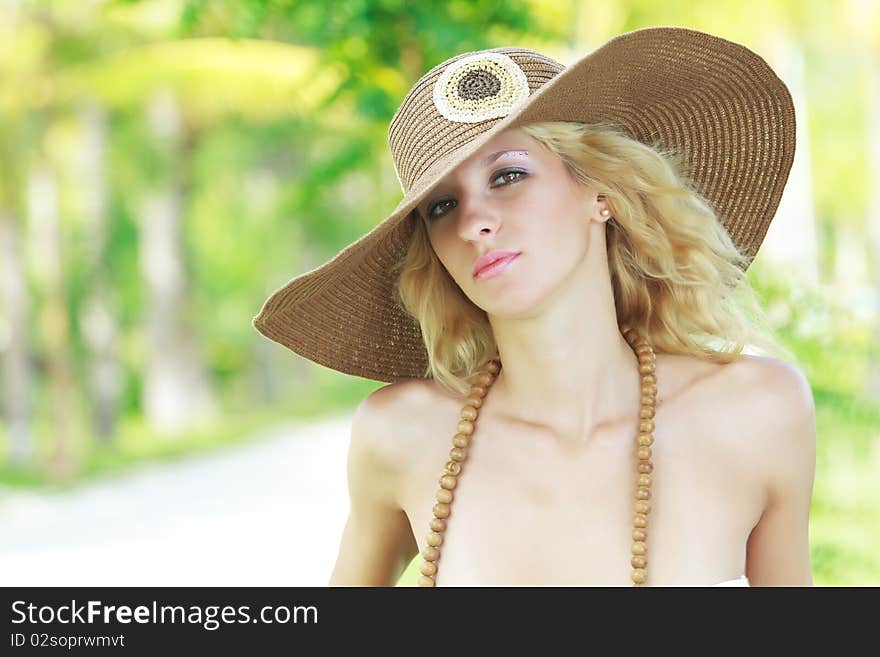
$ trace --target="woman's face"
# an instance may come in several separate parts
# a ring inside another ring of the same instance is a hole
[[[418,208],[435,252],[447,271],[469,299],[490,314],[509,317],[528,316],[582,268],[590,238],[590,217],[599,218],[605,201],[597,199],[596,191],[575,181],[560,158],[519,129],[512,129],[498,134],[432,188]],[[495,250],[513,251],[519,254],[499,273],[487,279],[473,274],[476,259]]]

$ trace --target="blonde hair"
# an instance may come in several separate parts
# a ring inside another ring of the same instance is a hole
[[[601,189],[612,215],[605,223],[608,262],[618,324],[632,326],[648,339],[657,353],[686,354],[725,364],[737,358],[748,344],[785,359],[793,354],[778,343],[745,273],[750,259],[737,248],[710,205],[685,174],[685,161],[680,153],[636,141],[610,125],[567,122],[548,122],[523,125],[520,129],[560,157],[576,181]],[[420,324],[429,361],[425,373],[453,395],[465,396],[470,387],[469,378],[499,353],[486,313],[467,298],[436,257],[417,209],[406,219],[415,223],[409,247],[398,265],[397,294],[402,305]]]

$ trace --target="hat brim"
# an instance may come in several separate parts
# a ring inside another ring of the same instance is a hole
[[[679,152],[686,159],[688,174],[713,207],[736,245],[752,262],[779,203],[793,160],[795,148],[795,112],[787,87],[760,56],[740,44],[699,31],[677,27],[644,28],[619,35],[567,67],[530,94],[506,117],[485,121],[485,131],[425,169],[390,214],[374,228],[320,266],[289,281],[266,300],[252,324],[260,333],[313,361],[341,372],[385,382],[426,376],[427,356],[418,323],[398,304],[392,268],[405,253],[413,228],[407,218],[434,186],[500,131],[533,122],[564,121],[614,124],[639,141]],[[498,53],[511,48],[493,48]]]

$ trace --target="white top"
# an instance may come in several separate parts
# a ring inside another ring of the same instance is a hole
[[[744,574],[739,577],[734,579],[727,580],[713,585],[711,586],[750,586],[747,576]]]

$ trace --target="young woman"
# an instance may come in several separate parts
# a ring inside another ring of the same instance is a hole
[[[793,109],[786,88],[755,53],[728,41],[682,28],[652,28],[622,35],[566,69],[533,50],[504,48],[459,55],[431,70],[414,86],[391,122],[389,138],[405,197],[387,220],[336,257],[276,292],[253,323],[260,331],[305,356],[338,370],[391,382],[362,401],[353,420],[348,466],[351,506],[330,584],[390,586],[420,553],[420,585],[811,585],[808,526],[815,457],[813,405],[809,385],[766,329],[744,276],[778,204],[794,151]],[[778,357],[743,354],[749,344]]]

